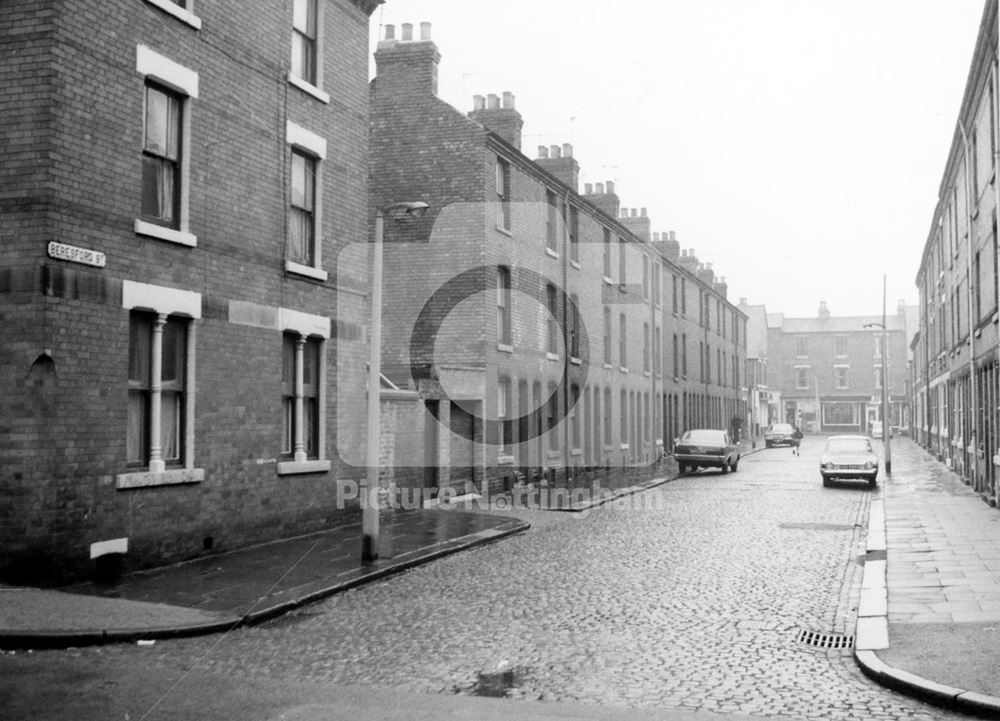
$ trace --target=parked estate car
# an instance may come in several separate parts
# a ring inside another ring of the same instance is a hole
[[[829,486],[832,479],[858,479],[867,480],[869,487],[875,487],[878,470],[878,456],[874,453],[869,437],[858,435],[838,435],[829,438],[820,460],[820,471],[824,486]]]
[[[870,434],[872,438],[881,438],[883,431],[882,421],[873,421],[870,426]]]
[[[765,444],[767,448],[778,445],[785,445],[794,446],[794,428],[791,424],[785,423],[775,423],[768,426],[765,432]]]
[[[740,454],[739,449],[726,431],[711,429],[693,429],[685,432],[675,444],[674,455],[681,473],[707,467],[718,467],[723,474],[737,470]]]

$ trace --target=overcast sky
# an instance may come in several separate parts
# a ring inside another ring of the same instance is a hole
[[[474,94],[513,92],[524,123],[522,150],[533,159],[539,145],[573,143],[582,183],[614,180],[623,207],[647,207],[654,231],[676,230],[678,240],[728,281],[730,301],[748,300],[789,316],[815,316],[819,301],[826,300],[833,315],[881,314],[883,273],[887,274],[890,313],[899,299],[917,303],[914,280],[932,217],[983,10],[983,0],[640,0],[623,4],[574,0],[506,0],[502,5],[461,0],[389,0],[372,15],[372,51],[383,24],[432,22],[432,38],[440,51],[439,96],[463,112],[471,111]]]

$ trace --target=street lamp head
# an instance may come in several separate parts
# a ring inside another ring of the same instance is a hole
[[[410,202],[400,202],[388,205],[382,208],[378,211],[380,215],[391,213],[398,219],[406,216],[413,217],[422,217],[427,211],[429,207],[427,203],[420,201],[412,201]]]
[[[879,328],[885,331],[885,326],[879,323],[874,322],[871,322],[863,324],[862,328]]]

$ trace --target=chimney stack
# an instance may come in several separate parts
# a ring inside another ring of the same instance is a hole
[[[679,260],[681,266],[697,276],[699,263],[693,248],[686,251],[682,251]]]
[[[634,234],[645,242],[650,242],[651,238],[651,222],[647,214],[647,208],[638,209],[634,208],[621,210],[621,215],[620,222]]]
[[[573,157],[573,149],[571,144],[566,143],[561,146],[553,144],[548,150],[543,146],[539,146],[539,152],[538,157],[535,161],[537,165],[554,176],[572,189],[574,193],[578,191],[579,164]]]
[[[468,117],[516,148],[521,150],[521,133],[523,126],[523,119],[515,107],[515,96],[510,91],[504,91],[502,95],[502,102],[500,97],[494,94],[488,94],[485,107],[481,107],[477,99],[482,96],[474,96],[473,110],[468,113]]]
[[[585,198],[595,206],[607,215],[613,218],[617,218],[619,214],[620,201],[615,192],[613,181],[607,181],[604,183],[595,183],[594,189],[594,193],[585,192]],[[587,183],[585,187],[590,187]]]
[[[826,301],[821,301],[819,306],[818,313],[819,318],[830,318],[830,313]]]
[[[714,284],[715,291],[724,298],[727,298],[728,286],[725,277],[720,277]]]
[[[665,232],[659,233],[654,233],[653,245],[662,256],[668,260],[677,263],[680,256],[680,244],[676,241],[674,231]]]
[[[376,72],[375,86],[376,98],[380,100],[410,96],[437,95],[437,73],[440,54],[431,39],[431,24],[423,21],[420,25],[420,40],[413,40],[413,23],[401,24],[401,39],[396,39],[394,25],[385,25],[384,39],[379,41],[375,52]]]

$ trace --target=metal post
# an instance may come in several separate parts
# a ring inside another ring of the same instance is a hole
[[[891,475],[891,437],[889,411],[888,359],[887,333],[886,322],[886,275],[883,273],[883,303],[882,326],[882,394],[883,424],[882,429],[885,454],[884,462],[886,475]]]
[[[383,241],[384,225],[383,211],[379,210],[376,215],[372,275],[370,348],[368,374],[368,397],[367,414],[366,481],[361,493],[362,511],[362,561],[375,561],[378,557],[379,517],[378,498],[378,461],[380,434],[380,387],[381,383],[380,358]]]

